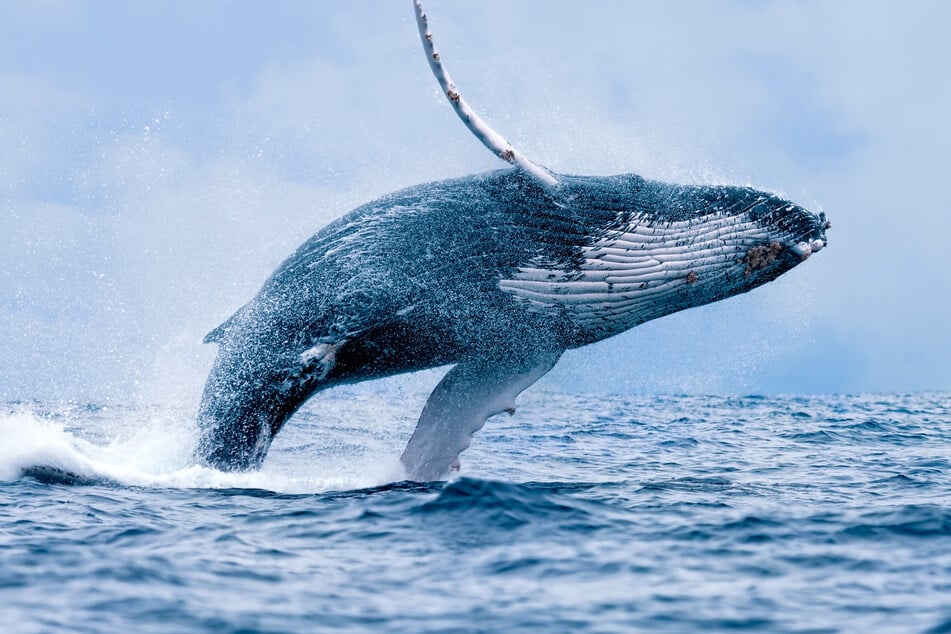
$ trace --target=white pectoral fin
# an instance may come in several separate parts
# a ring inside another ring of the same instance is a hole
[[[473,434],[482,428],[488,418],[496,414],[514,409],[516,397],[550,370],[561,355],[560,351],[540,353],[525,361],[518,363],[494,362],[482,359],[460,363],[446,374],[428,399],[414,433],[400,459],[409,479],[416,481],[430,481],[444,478],[461,452],[469,446]]]

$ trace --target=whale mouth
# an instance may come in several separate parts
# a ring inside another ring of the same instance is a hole
[[[820,212],[817,216],[813,216],[814,222],[813,231],[798,242],[790,246],[791,252],[800,258],[800,261],[804,261],[809,258],[812,254],[817,253],[828,245],[828,241],[826,237],[826,231],[831,228],[831,222],[827,220],[824,212]]]
[[[813,212],[794,203],[770,196],[758,199],[748,211],[751,218],[757,221],[766,233],[765,240],[745,251],[743,261],[746,266],[746,274],[763,269],[778,261],[786,271],[828,246],[826,231],[832,227],[824,212]]]
[[[744,267],[743,276],[747,278],[754,276],[762,281],[767,281],[792,268],[826,247],[828,243],[825,232],[832,226],[826,219],[824,213],[816,214],[790,204],[782,210],[786,213],[776,220],[781,232],[770,240],[764,241],[747,248],[740,262]]]
[[[823,237],[808,242],[803,241],[796,244],[791,247],[792,252],[799,256],[803,261],[809,258],[814,253],[816,253],[826,246],[827,246],[827,240]]]

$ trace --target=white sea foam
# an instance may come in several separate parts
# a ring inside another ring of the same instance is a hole
[[[103,482],[129,486],[163,488],[252,488],[287,493],[304,493],[369,487],[403,479],[396,453],[385,443],[359,451],[321,452],[320,456],[285,441],[285,450],[270,458],[261,470],[247,473],[227,473],[195,464],[193,455],[197,434],[194,424],[186,413],[164,411],[151,408],[123,408],[113,411],[108,410],[53,412],[21,408],[0,413],[0,481],[21,479],[26,471],[39,469],[63,474],[65,480]],[[287,435],[301,440],[302,433],[292,433]]]

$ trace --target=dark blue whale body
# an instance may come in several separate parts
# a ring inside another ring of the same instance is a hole
[[[773,195],[743,187],[670,185],[630,175],[607,177],[559,176],[558,188],[544,188],[516,169],[410,187],[362,206],[319,231],[278,268],[255,297],[205,338],[221,346],[201,400],[199,458],[209,465],[228,470],[252,469],[263,461],[272,438],[303,402],[323,388],[456,363],[430,398],[402,460],[410,478],[424,480],[443,477],[487,417],[514,407],[514,397],[550,369],[563,351],[606,338],[654,318],[744,292],[780,276],[825,244],[826,219]]]

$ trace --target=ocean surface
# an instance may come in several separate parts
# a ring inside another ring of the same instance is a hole
[[[278,436],[262,472],[228,475],[191,464],[194,411],[149,405],[16,403],[0,404],[0,632],[524,632],[722,631],[821,632],[951,632],[951,394],[779,397],[578,396],[537,388],[522,395],[516,415],[492,418],[463,457],[461,474],[449,483],[400,483],[397,462],[426,394],[389,385],[371,389],[344,389],[316,396]]]

